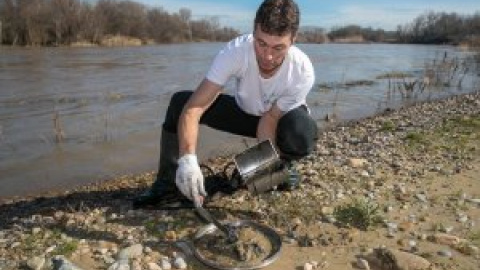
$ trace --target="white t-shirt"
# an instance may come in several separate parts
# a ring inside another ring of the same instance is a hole
[[[238,105],[246,112],[250,114],[259,116],[270,109],[272,105],[276,103],[280,110],[285,113],[301,105],[306,104],[306,96],[311,89],[315,80],[313,67],[311,62],[308,57],[299,49],[295,46],[291,46],[281,66],[271,78],[265,79],[261,77],[256,58],[254,48],[254,38],[252,34],[248,34],[236,38],[228,43],[217,55],[206,77],[210,81],[224,87],[230,78],[235,78],[235,98]]]

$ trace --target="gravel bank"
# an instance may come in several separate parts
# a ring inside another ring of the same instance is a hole
[[[480,121],[480,93],[474,93],[392,111],[356,122],[339,124],[320,133],[315,152],[295,164],[303,178],[300,188],[294,191],[282,192],[275,191],[255,197],[242,190],[231,196],[218,196],[208,205],[215,216],[222,220],[254,220],[273,227],[281,234],[290,258],[280,257],[269,269],[376,269],[423,269],[427,267],[439,269],[477,269],[480,264],[479,250],[480,240]],[[36,197],[5,200],[0,206],[0,269],[208,269],[174,246],[173,242],[179,239],[189,239],[204,223],[190,210],[131,210],[130,199],[150,185],[154,175],[147,173],[139,176],[128,176],[59,194],[43,194]],[[208,164],[218,171],[229,161],[228,157],[209,160]]]

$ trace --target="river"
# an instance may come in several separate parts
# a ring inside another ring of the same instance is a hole
[[[158,162],[160,129],[169,99],[174,92],[184,89],[194,89],[201,80],[218,50],[222,47],[222,43],[200,43],[120,48],[16,48],[0,47],[0,198],[29,195],[56,189],[62,190],[123,175],[155,170]],[[454,86],[426,87],[424,91],[415,91],[415,98],[407,98],[392,86],[395,80],[382,79],[378,76],[394,72],[408,73],[423,79],[427,64],[442,60],[446,53],[449,59],[466,59],[472,54],[449,46],[392,45],[384,44],[298,44],[310,57],[316,70],[316,84],[307,100],[319,127],[326,126],[325,117],[334,118],[338,121],[357,119],[372,115],[388,108],[396,108],[416,101],[443,97],[478,90],[478,74],[465,71],[461,88]],[[244,148],[241,137],[223,134],[205,128],[199,141],[202,147],[199,154],[202,159],[215,155],[233,153]],[[396,83],[406,81],[397,79]]]

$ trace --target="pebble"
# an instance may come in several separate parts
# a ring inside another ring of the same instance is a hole
[[[356,267],[360,269],[369,270],[371,269],[369,264],[368,261],[362,258],[358,258],[356,262]]]
[[[109,270],[130,270],[129,260],[127,259],[120,259],[113,263],[108,269]]]
[[[394,231],[398,230],[398,224],[393,222],[387,222],[386,225],[388,230]]]
[[[151,262],[147,264],[148,268],[148,270],[164,270],[163,268],[156,263],[152,262]]]
[[[464,215],[463,215],[458,218],[458,222],[462,223],[466,223],[469,219],[468,216]]]
[[[361,168],[365,166],[368,162],[366,159],[358,158],[352,158],[348,160],[348,165],[352,167],[353,168]]]
[[[416,196],[416,198],[420,201],[424,203],[427,203],[428,201],[428,200],[425,194],[419,193],[417,193]]]
[[[415,228],[415,223],[414,223],[410,221],[406,221],[408,222],[403,222],[398,225],[398,227],[400,231],[409,232],[414,230]]]
[[[308,262],[304,264],[303,269],[304,270],[313,270],[314,268],[312,264]]]
[[[49,247],[45,250],[45,253],[48,254],[54,251],[57,247],[58,246],[54,245]]]
[[[440,250],[439,252],[438,250],[438,255],[442,256],[443,257],[449,257],[449,258],[453,256],[452,252],[449,250]]]
[[[178,256],[174,258],[173,265],[176,269],[186,269],[187,267],[188,266],[183,257],[179,256]]]
[[[30,269],[35,270],[41,270],[44,266],[46,262],[46,260],[44,256],[37,256],[32,258],[27,261],[27,265]]]
[[[168,258],[164,257],[163,257],[160,264],[162,269],[165,270],[169,270],[173,267],[172,266]]]
[[[135,245],[130,246],[123,249],[118,253],[117,258],[119,260],[129,259],[133,258],[140,257],[143,255],[143,245],[139,244],[135,244]]]
[[[449,233],[453,231],[454,227],[452,226],[444,226],[446,227],[442,227],[440,231],[445,233]]]
[[[152,249],[151,248],[147,246],[147,247],[144,248],[144,253],[147,254],[151,254],[152,253]]]
[[[368,172],[364,170],[363,169],[360,173],[361,176],[364,177],[369,177],[370,176],[369,172]]]

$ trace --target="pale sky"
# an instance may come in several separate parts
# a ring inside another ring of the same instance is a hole
[[[354,24],[364,27],[381,28],[385,30],[396,30],[397,26],[412,22],[417,17],[428,11],[451,13],[455,12],[461,15],[472,15],[480,12],[480,0],[404,0],[400,1],[378,0],[297,0],[301,13],[301,26],[316,26],[325,28],[329,30],[330,28]],[[229,26],[244,32],[251,32],[252,22],[257,8],[262,0],[244,0],[236,1],[212,0],[133,0],[137,2],[142,3],[149,7],[162,7],[170,13],[176,12],[183,7],[188,8],[192,11],[193,19],[214,16],[218,17],[222,26]]]

